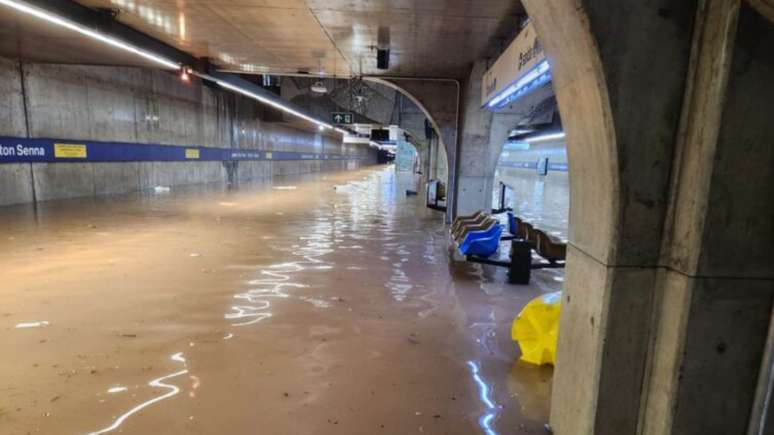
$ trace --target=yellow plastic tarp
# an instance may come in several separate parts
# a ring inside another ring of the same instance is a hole
[[[555,363],[559,321],[561,308],[561,292],[554,292],[535,298],[527,304],[513,322],[512,329],[512,339],[518,343],[522,352],[521,361],[539,365]]]

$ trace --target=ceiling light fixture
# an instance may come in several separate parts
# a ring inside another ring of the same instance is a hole
[[[550,133],[531,137],[522,139],[522,141],[529,143],[534,143],[550,141],[555,140],[559,140],[565,138],[565,132],[559,132],[557,133]]]
[[[315,93],[322,94],[324,94],[328,92],[328,90],[324,83],[321,81],[317,81],[312,85],[310,86],[310,90]]]
[[[182,81],[186,82],[190,82],[190,75],[191,69],[187,67],[182,67],[181,70],[180,77]]]
[[[205,79],[213,82],[224,88],[243,95],[250,98],[300,118],[312,123],[323,129],[334,128],[331,124],[326,123],[311,117],[288,106],[274,100],[265,97],[238,86],[233,85],[227,82],[205,74],[203,74],[193,71],[193,74]],[[335,131],[345,134],[343,130],[336,128]]]
[[[0,0],[0,5],[5,5],[15,10],[35,17],[46,21],[49,23],[71,30],[114,47],[134,54],[170,69],[179,70],[181,65],[171,60],[144,50],[115,38],[108,36],[39,8],[30,5],[24,2],[15,0]]]

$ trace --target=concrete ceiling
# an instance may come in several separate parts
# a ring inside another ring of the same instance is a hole
[[[468,73],[470,63],[507,43],[515,33],[519,17],[524,12],[519,0],[183,0],[79,0],[81,4],[91,7],[118,9],[119,21],[198,57],[206,57],[224,69],[252,73],[293,73],[304,71],[345,76],[367,74],[418,76],[463,77]],[[376,70],[376,55],[374,49],[381,42],[391,48],[390,70]]]
[[[50,25],[41,20],[22,13],[17,12],[5,6],[0,6],[0,56],[21,59],[28,61],[73,64],[126,65],[152,67],[156,65],[133,54],[118,50],[67,29]]]

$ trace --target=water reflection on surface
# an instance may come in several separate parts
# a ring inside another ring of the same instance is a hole
[[[268,183],[232,190],[195,188],[175,189],[164,195],[140,195],[41,204],[36,219],[29,220],[24,206],[0,210],[7,232],[0,235],[0,251],[9,253],[0,294],[0,346],[17,350],[14,359],[0,360],[0,422],[12,433],[92,433],[254,433],[257,426],[267,433],[308,435],[382,433],[515,434],[539,432],[546,420],[550,372],[513,369],[519,350],[510,339],[510,323],[528,299],[557,287],[556,275],[547,274],[530,286],[505,285],[505,270],[456,260],[440,213],[423,208],[422,198],[404,196],[406,188],[416,189],[419,179],[388,168],[277,180],[275,190]],[[14,325],[45,318],[49,326],[18,331]]]
[[[491,388],[483,379],[480,374],[479,366],[476,362],[468,361],[467,364],[470,369],[471,376],[478,389],[479,398],[485,409],[484,414],[480,417],[478,421],[485,434],[490,435],[498,435],[498,433],[493,427],[495,421],[500,412],[501,407],[494,402],[491,397]]]
[[[161,395],[143,402],[121,415],[109,426],[94,432],[90,432],[89,435],[97,435],[113,431],[119,428],[129,417],[154,404],[171,398],[181,392],[180,387],[170,383],[166,383],[167,381],[187,374],[188,370],[185,359],[182,353],[176,353],[171,356],[170,360],[180,363],[186,368],[152,380],[147,384],[152,388],[160,388],[168,391]],[[113,391],[107,391],[110,393],[117,392],[114,388]]]
[[[567,240],[568,223],[570,196],[568,173],[551,171],[547,176],[538,176],[535,170],[503,167],[498,167],[495,183],[502,182],[509,186],[513,189],[513,198],[510,206],[514,209],[514,213],[551,235],[562,240]]]

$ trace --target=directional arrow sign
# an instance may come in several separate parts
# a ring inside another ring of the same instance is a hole
[[[352,124],[353,120],[352,113],[342,112],[332,112],[332,119],[333,123],[338,124]]]

